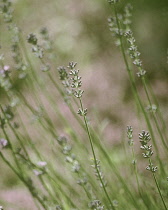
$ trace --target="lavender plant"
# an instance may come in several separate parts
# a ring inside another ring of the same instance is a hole
[[[100,182],[106,196],[109,202],[110,206],[110,208],[114,208],[113,204],[106,189],[106,183],[104,182],[104,178],[101,171],[100,170],[100,164],[99,166],[100,161],[97,160],[94,148],[92,137],[89,129],[88,122],[86,117],[87,113],[87,108],[84,108],[83,106],[82,97],[84,92],[81,88],[82,85],[81,78],[79,75],[79,70],[75,68],[77,64],[76,62],[70,62],[68,66],[67,67],[69,70],[69,74],[66,68],[61,66],[61,67],[58,68],[60,76],[60,80],[62,80],[62,83],[65,87],[68,94],[72,95],[78,99],[80,103],[80,108],[79,108],[77,113],[84,118],[84,122],[89,140],[93,157],[94,163],[93,167],[95,168],[95,173],[97,177]]]
[[[159,151],[156,142],[156,135],[154,131],[152,123],[154,123],[158,132],[164,149],[167,149],[167,146],[166,141],[163,134],[161,126],[158,119],[156,115],[156,105],[153,105],[151,99],[152,97],[154,101],[154,99],[153,90],[151,94],[147,85],[146,72],[142,66],[142,61],[140,58],[140,53],[138,50],[137,46],[135,44],[135,39],[130,28],[131,21],[130,17],[133,15],[131,13],[132,7],[130,4],[126,5],[125,9],[123,13],[124,14],[119,14],[117,8],[117,2],[113,2],[114,15],[115,16],[108,19],[110,30],[112,31],[112,35],[117,37],[117,45],[120,46],[120,47],[126,68],[127,72],[128,73],[131,85],[133,94],[134,95],[136,104],[138,109],[139,109],[139,107],[142,112],[153,140],[153,143],[155,147],[157,154],[158,157],[159,155]],[[135,81],[134,75],[133,71],[132,66],[129,62],[128,54],[133,61],[132,63],[137,67],[139,71],[138,70],[137,76],[141,78],[143,87],[149,104],[148,108],[151,110],[152,118],[153,118],[153,122],[152,121],[146,111],[145,106],[138,91]],[[163,116],[159,114],[160,119],[165,125],[163,118]],[[128,43],[128,47],[125,47],[126,43]],[[160,163],[162,168],[163,168],[163,166],[161,162]]]
[[[1,99],[0,106],[0,167],[2,161],[24,185],[34,200],[31,209],[62,210],[92,209],[97,210],[128,209],[167,209],[167,166],[165,166],[167,155],[166,124],[159,105],[147,78],[147,71],[144,67],[131,25],[133,7],[128,3],[122,12],[118,14],[119,0],[107,0],[114,15],[108,19],[110,30],[116,39],[115,44],[120,47],[129,77],[138,112],[142,114],[150,132],[142,131],[139,135],[143,156],[143,160],[136,153],[136,142],[133,138],[133,127],[127,126],[127,134],[128,142],[130,147],[135,179],[131,176],[132,172],[124,152],[118,136],[116,144],[106,141],[106,137],[101,128],[102,122],[98,122],[95,130],[90,120],[91,108],[85,108],[85,102],[87,98],[83,89],[81,76],[76,62],[69,62],[68,67],[60,66],[56,72],[59,61],[63,62],[59,56],[59,50],[55,48],[55,39],[51,39],[50,32],[46,27],[42,27],[39,34],[31,29],[26,35],[16,18],[16,14],[11,1],[7,0],[0,0],[0,15],[4,29],[3,33],[9,35],[10,53],[5,52],[4,43],[0,43],[0,94]],[[150,174],[144,175],[143,166],[144,158],[150,162],[146,169],[151,172],[158,192],[155,195],[150,179]],[[141,80],[146,98],[144,99],[139,92],[136,75]],[[9,204],[0,197],[0,209],[8,209]],[[149,142],[152,138],[158,167],[154,165],[153,150]],[[14,200],[12,209],[18,209]],[[106,81],[101,78],[102,84]],[[135,75],[133,69],[137,69]],[[109,104],[111,101],[105,98]],[[93,121],[97,121],[95,115]]]
[[[140,148],[145,152],[141,154],[143,155],[143,157],[148,159],[149,160],[149,164],[146,168],[146,170],[151,171],[156,185],[161,198],[165,209],[168,209],[165,202],[159,186],[157,179],[155,175],[156,170],[157,172],[158,167],[153,165],[151,158],[154,152],[152,150],[152,145],[150,145],[148,144],[151,139],[150,135],[147,131],[146,133],[144,130],[139,134],[140,144],[141,142],[141,146]]]

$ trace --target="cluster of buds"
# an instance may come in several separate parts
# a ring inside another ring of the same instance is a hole
[[[48,30],[46,27],[43,27],[40,31],[41,36],[43,41],[42,45],[44,50],[45,50],[47,58],[49,59],[53,59],[55,58],[55,54],[53,50],[54,50],[53,47],[53,45],[54,47],[53,42],[50,38]]]
[[[70,153],[72,148],[68,143],[68,139],[64,136],[60,135],[62,136],[60,136],[56,139],[58,143],[62,148],[62,153],[66,155]]]
[[[63,210],[61,206],[60,205],[56,205],[55,209],[56,207],[56,210]]]
[[[71,157],[69,156],[66,157],[66,161],[72,165],[71,169],[72,171],[73,172],[78,173],[81,167],[78,161],[76,160],[74,155],[72,153]]]
[[[27,42],[32,45],[32,51],[36,57],[40,58],[41,59],[42,59],[44,55],[43,48],[39,45],[38,44],[38,40],[35,34],[31,33],[27,36]]]
[[[134,143],[133,138],[133,130],[132,126],[127,126],[127,136],[129,140],[128,143],[130,146],[133,146]]]
[[[103,206],[100,200],[94,200],[92,201],[88,204],[88,206],[89,208],[95,210],[104,210],[104,204]]]
[[[4,66],[0,67],[0,87],[2,87],[5,91],[9,91],[12,87],[12,84],[10,80],[10,72],[11,74],[10,70],[10,66],[6,65],[2,65]],[[1,54],[0,59],[0,61],[4,59],[4,58]]]
[[[37,176],[39,176],[45,174],[47,169],[46,170],[47,163],[44,161],[39,161],[38,163],[37,161],[36,167],[37,168],[33,170],[33,173]]]
[[[69,87],[69,81],[68,83],[69,79],[69,75],[66,68],[63,66],[59,66],[58,69],[59,74],[61,82],[62,81],[64,82],[62,82],[65,87]]]
[[[116,17],[109,17],[108,20],[109,29],[112,33],[112,36],[114,36],[118,38],[124,34],[123,29],[120,28],[120,30],[117,25],[117,21]],[[121,22],[123,18],[122,15],[118,15],[118,21]]]
[[[146,170],[148,170],[152,172],[153,173],[155,173],[157,171],[158,167],[153,165],[151,162],[146,168]]]
[[[104,176],[101,170],[100,162],[101,161],[96,159],[96,164],[93,158],[94,163],[95,164],[91,165],[94,169],[95,176],[96,176],[98,181],[100,181],[100,187],[103,187],[102,184],[103,181],[103,185],[106,187],[107,186],[107,182],[104,180]]]
[[[133,136],[133,130],[132,126],[127,126],[127,131],[128,143],[130,147],[131,145],[132,149],[133,156],[134,158],[134,152],[133,147],[134,143]],[[135,165],[137,161],[135,160],[137,159],[133,159],[132,162],[133,165]]]
[[[73,154],[71,150],[72,150],[72,148],[70,144],[68,143],[68,139],[64,136],[59,136],[57,139],[57,141],[62,148],[62,152],[66,157],[65,156],[65,161],[71,165],[71,171],[75,173],[81,173],[81,167],[79,162],[76,158],[75,154]],[[80,178],[77,180],[77,184],[78,184],[82,186],[87,184],[88,182],[86,175],[87,174],[80,174]]]
[[[41,71],[46,72],[50,70],[50,66],[47,62],[45,65],[41,66]]]
[[[127,4],[124,9],[124,10],[123,14],[119,14],[119,12],[116,17],[112,17],[108,18],[108,22],[109,28],[112,33],[112,36],[116,37],[116,42],[115,42],[117,46],[120,46],[121,42],[121,37],[125,34],[126,30],[127,32],[130,28],[131,21],[130,17],[132,16],[131,10],[132,12],[132,8],[133,9],[131,4]]]
[[[157,106],[154,104],[150,105],[149,104],[146,108],[147,111],[150,112],[156,113],[157,109]]]
[[[75,69],[75,68],[77,64],[76,62],[69,62],[69,65],[67,66],[70,71],[69,73],[71,82],[71,88],[74,90],[72,91],[74,96],[77,98],[82,98],[82,96],[84,92],[84,91],[80,89],[82,85],[81,78],[81,76],[79,76],[79,69]]]
[[[145,158],[149,158],[153,155],[152,146],[153,145],[145,145],[141,146],[141,149],[146,151],[144,152],[146,153],[142,153],[143,157]]]
[[[1,0],[0,7],[0,14],[4,15],[3,16],[4,21],[9,23],[12,22],[12,17],[13,19],[12,12],[13,12],[12,7],[11,9],[12,4],[10,0]]]
[[[31,33],[27,36],[27,42],[31,44],[32,46],[32,51],[34,55],[40,59],[42,63],[41,70],[44,72],[46,72],[50,70],[50,65],[47,63],[46,63],[42,60],[44,56],[44,50],[42,46],[38,44],[38,40],[35,34]]]
[[[15,25],[11,25],[10,28],[10,30],[12,34],[12,44],[11,48],[12,52],[12,56],[15,63],[15,69],[16,69],[18,74],[18,78],[21,79],[25,78],[27,75],[28,66],[29,65],[25,64],[22,54],[20,47],[20,29]]]
[[[80,107],[77,113],[81,116],[86,116],[87,114],[87,108],[82,110]]]
[[[76,173],[78,173],[80,169],[81,168],[79,163],[77,159],[76,161],[76,156],[71,152],[72,148],[72,146],[68,143],[68,139],[64,136],[59,136],[57,139],[57,141],[62,148],[62,153],[67,156],[66,157],[65,159],[66,161],[67,162],[71,164],[71,170]]]
[[[58,67],[58,71],[59,73],[60,79],[66,90],[66,93],[69,95],[73,95],[78,98],[81,98],[83,93],[83,91],[79,89],[81,87],[82,83],[80,79],[82,78],[78,75],[79,71],[79,70],[74,69],[77,63],[71,62],[70,62],[68,67],[67,68],[63,66]]]
[[[32,47],[32,52],[33,52],[35,56],[41,59],[42,59],[44,55],[43,48],[42,50],[41,46],[37,45]]]
[[[5,78],[9,77],[10,71],[10,66],[6,65],[5,64],[1,70],[0,68],[0,73],[3,78]]]
[[[131,4],[127,4],[124,9],[123,20],[123,24],[126,25],[126,28],[129,28],[129,26],[132,22],[130,18],[132,17],[132,10],[133,8]]]
[[[3,116],[3,118],[0,114],[0,128],[4,129],[6,124],[10,121],[11,121],[13,120],[15,115],[12,108],[14,107],[14,104],[11,103],[11,105],[7,105],[3,107],[1,107],[2,112]],[[17,125],[17,123],[14,122],[13,125],[14,128],[16,123]]]
[[[107,0],[109,4],[114,4],[119,2],[119,0]]]
[[[14,117],[14,113],[12,109],[12,106],[11,105],[8,105],[4,106],[3,110],[5,114],[6,119],[8,120],[12,120]]]
[[[66,90],[66,92],[68,95],[72,95],[79,99],[81,99],[83,95],[84,91],[81,88],[82,85],[81,76],[79,76],[79,69],[76,69],[77,62],[69,62],[69,66],[68,64],[67,68],[63,66],[58,67],[58,71],[59,73],[60,79]],[[87,114],[87,109],[83,109],[81,106],[78,111],[77,113],[81,116],[86,116]]]
[[[140,52],[138,50],[136,45],[135,44],[136,41],[134,37],[133,36],[133,32],[130,30],[128,30],[125,34],[125,35],[127,39],[128,45],[129,43],[128,51],[130,56],[133,60],[133,64],[139,68],[139,72],[137,73],[138,77],[144,76],[146,73],[147,72],[143,69],[142,68],[142,61],[140,59]]]
[[[83,90],[79,89],[78,89],[74,91],[74,96],[77,98],[82,98],[82,96],[84,92]]]
[[[33,45],[37,45],[38,40],[35,34],[31,33],[27,36],[27,42]]]
[[[150,132],[147,132],[143,130],[140,134],[139,132],[139,137],[141,145],[141,147],[140,148],[146,152],[142,153],[142,154],[144,158],[148,158],[150,163],[149,164],[146,168],[148,170],[149,170],[154,173],[155,171],[156,173],[157,167],[158,166],[153,166],[152,162],[151,164],[151,159],[150,159],[154,152],[152,150],[152,145],[150,145],[148,144],[151,139],[151,137],[149,133]]]
[[[83,174],[81,178],[77,180],[77,184],[82,185],[86,185],[88,182],[88,178],[87,180],[86,174]]]
[[[150,140],[151,140],[151,136],[150,135],[148,131],[147,133],[144,129],[140,134],[139,132],[139,138],[142,145],[142,146],[147,145]]]

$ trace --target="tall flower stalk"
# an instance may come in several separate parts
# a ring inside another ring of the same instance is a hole
[[[146,72],[142,67],[142,62],[139,57],[141,53],[137,50],[137,46],[133,43],[135,43],[135,39],[132,35],[132,33],[130,29],[131,19],[130,21],[131,14],[131,10],[132,8],[130,4],[125,7],[125,11],[124,15],[120,15],[117,10],[117,5],[118,1],[110,0],[109,3],[113,6],[114,12],[114,17],[108,19],[109,23],[110,29],[111,30],[113,35],[117,37],[117,45],[119,45],[120,46],[125,65],[126,65],[126,69],[128,73],[133,93],[137,106],[138,110],[139,109],[139,107],[142,112],[152,137],[153,143],[158,157],[160,156],[158,148],[156,142],[155,133],[153,129],[151,121],[147,112],[144,106],[143,101],[140,96],[137,89],[135,81],[133,72],[128,60],[127,56],[126,43],[128,41],[129,45],[128,49],[131,59],[133,59],[133,63],[138,69],[138,76],[141,78],[144,89],[150,108],[152,109],[152,104],[146,82]],[[153,109],[152,112],[152,117],[153,117],[156,128],[160,136],[164,149],[168,149],[165,139],[163,135],[159,124],[155,115],[155,113]],[[161,168],[162,166],[162,171],[164,172],[163,166],[161,162],[160,161]],[[163,120],[163,118],[160,119]]]
[[[71,95],[78,99],[80,104],[80,107],[77,113],[82,117],[83,117],[86,130],[91,148],[92,153],[94,162],[94,166],[96,173],[96,175],[98,178],[109,203],[111,208],[114,209],[115,209],[112,202],[110,197],[106,189],[106,185],[104,181],[104,176],[103,178],[102,173],[100,170],[99,162],[96,156],[96,155],[92,138],[89,127],[88,122],[86,117],[87,113],[87,108],[84,108],[82,97],[84,92],[81,88],[82,85],[81,76],[79,76],[79,70],[77,69],[76,68],[77,63],[75,62],[70,62],[67,68],[69,69],[69,73],[66,68],[62,66],[58,68],[59,73],[60,77],[60,80],[62,80],[62,83],[66,89],[66,93],[69,95]]]
[[[162,194],[161,191],[160,187],[155,174],[158,168],[159,167],[155,166],[154,165],[151,158],[153,154],[154,153],[152,149],[152,145],[149,145],[150,139],[151,141],[151,137],[149,133],[150,132],[147,132],[143,130],[140,134],[139,132],[139,137],[141,145],[141,147],[140,147],[144,152],[142,154],[144,158],[148,159],[149,163],[150,164],[146,167],[146,171],[147,170],[151,172],[155,183],[160,196],[164,207],[166,209],[164,210],[168,210],[168,209],[165,202]]]

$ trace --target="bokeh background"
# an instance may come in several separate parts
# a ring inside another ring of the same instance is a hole
[[[118,47],[115,44],[115,40],[111,35],[108,27],[107,18],[113,14],[113,10],[109,6],[106,0],[45,0],[13,0],[14,16],[14,22],[22,31],[26,43],[26,38],[29,33],[36,33],[40,40],[39,33],[42,27],[48,27],[50,38],[53,42],[53,46],[55,50],[54,64],[53,68],[57,71],[57,67],[61,65],[67,65],[69,61],[77,61],[82,77],[83,84],[85,92],[84,98],[86,106],[88,109],[91,122],[96,126],[97,123],[102,123],[102,127],[106,125],[104,129],[104,136],[107,141],[106,144],[111,145],[118,145],[124,134],[126,125],[130,124],[137,125],[136,111],[130,85],[121,54]],[[164,117],[168,122],[168,113],[167,109],[168,99],[167,95],[168,93],[168,0],[156,0],[122,1],[119,5],[120,12],[127,3],[133,4],[132,29],[135,36],[144,66],[148,73],[148,77],[160,104]],[[32,201],[28,193],[17,178],[13,174],[10,170],[0,162],[0,177],[0,203],[5,204],[11,209],[28,209],[32,209]],[[0,19],[0,39],[2,48],[0,53],[4,53],[6,58],[5,62],[12,66],[10,47],[10,36],[5,24]],[[141,93],[141,85],[137,77],[137,83]],[[1,89],[0,99],[3,100],[3,94]],[[59,107],[63,107],[62,100]],[[26,44],[27,48],[30,49],[30,45]],[[22,84],[18,87],[22,90]],[[37,64],[37,72],[39,70]]]

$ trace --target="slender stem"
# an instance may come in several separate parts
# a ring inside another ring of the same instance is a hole
[[[154,137],[153,133],[151,133],[152,129],[151,130],[150,122],[146,113],[143,106],[142,107],[142,103],[137,91],[135,88],[136,87],[135,84],[133,88],[135,92],[134,95],[135,95],[137,99],[140,104],[140,106],[145,117],[145,119],[150,130],[151,135]],[[122,37],[120,36],[119,36],[121,47],[121,49],[126,66],[132,83],[135,83],[133,77],[132,78],[132,73],[130,74],[131,71],[130,70],[125,53]],[[157,121],[155,114],[152,111],[152,113],[156,127],[158,131],[161,138],[162,142],[164,146],[164,148],[168,149],[168,147],[165,142],[164,138],[160,129],[160,127]],[[146,84],[146,82],[144,77],[145,76],[141,77],[142,81],[146,96],[147,96],[148,101],[151,107],[152,105],[148,91]],[[120,23],[117,14],[117,9],[114,4],[114,9],[116,18],[117,26],[120,32],[121,26],[120,28]],[[153,140],[155,148],[156,149],[157,149],[155,141],[155,139],[153,139],[154,141]],[[139,70],[142,71],[142,67],[139,67]]]
[[[152,172],[153,178],[157,187],[158,191],[164,206],[166,210],[168,210],[168,209],[165,203],[163,196],[161,192],[160,187],[154,172]],[[149,164],[152,165],[152,162],[150,158],[149,159]]]
[[[84,114],[83,118],[84,116],[84,121],[86,129],[90,143],[91,148],[94,160],[95,168],[97,173],[102,186],[106,196],[112,208],[115,209],[109,196],[104,183],[100,174],[97,164],[97,160],[96,155],[94,149],[93,142],[90,132],[86,117]],[[83,105],[81,98],[79,98],[81,109],[84,110]]]
[[[120,42],[121,50],[123,57],[126,67],[130,80],[133,93],[134,93],[135,99],[138,103],[141,109],[147,124],[147,125],[152,137],[154,146],[156,150],[158,156],[159,156],[159,152],[156,142],[153,131],[149,118],[145,110],[139,95],[134,81],[132,73],[127,60],[124,47],[123,41],[121,36],[119,36]],[[114,9],[116,20],[117,26],[120,31],[120,28],[121,30],[120,25],[117,13],[117,9],[114,3]]]
[[[110,167],[111,169],[112,167],[113,172],[119,180],[119,182],[121,182],[123,186],[126,190],[127,192],[130,196],[130,197],[134,203],[134,204],[136,207],[136,208],[140,207],[137,205],[137,201],[134,197],[130,188],[130,186],[128,187],[125,181],[121,175],[120,174],[113,162],[109,156],[109,155],[106,150],[104,146],[101,142],[98,136],[95,134],[96,136],[95,137],[99,142],[99,144],[97,145],[99,149],[100,149],[104,156],[106,160]]]
[[[82,188],[83,188],[89,200],[91,199],[91,195],[90,194],[86,189],[86,188],[84,184],[82,184]],[[80,172],[77,173],[79,178],[81,179],[81,177],[79,173]]]
[[[137,166],[136,162],[135,157],[134,147],[132,145],[131,149],[132,151],[132,155],[134,163],[133,162],[134,166],[134,170],[137,184],[140,197],[141,196],[142,197],[140,188],[138,176],[137,171]]]
[[[52,197],[52,200],[58,204],[58,202],[55,197],[54,195],[53,197],[53,195],[45,181],[44,181],[42,176],[39,176],[39,179],[42,184],[44,188],[48,193],[50,197],[51,199]]]

